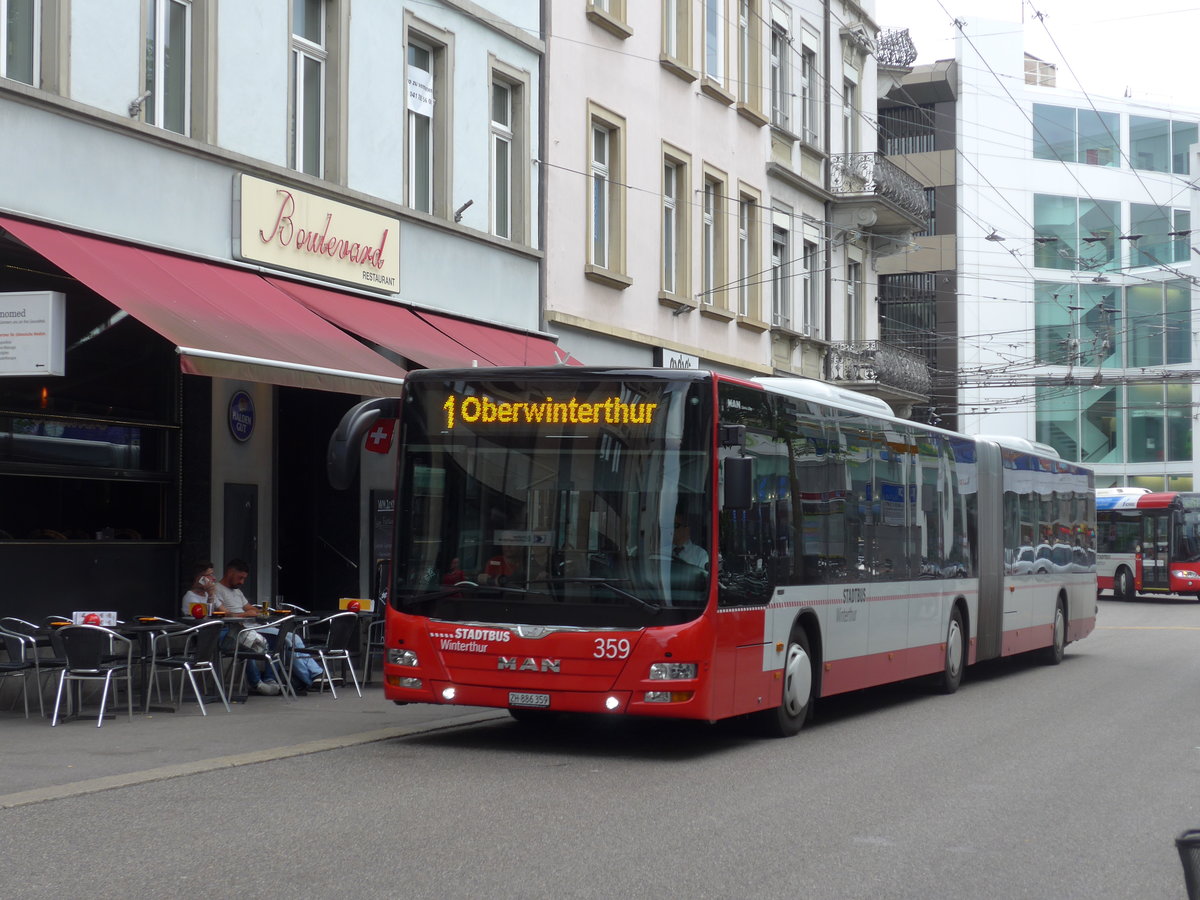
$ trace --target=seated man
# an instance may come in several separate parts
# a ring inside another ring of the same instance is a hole
[[[249,565],[242,559],[233,559],[228,562],[223,577],[216,585],[216,608],[233,617],[253,617],[259,615],[260,610],[247,599],[241,589],[249,573]],[[273,695],[280,693],[281,689],[269,668],[261,672],[256,661],[247,661],[246,674],[250,689],[262,694]],[[320,665],[308,656],[296,655],[293,664],[293,676],[298,691],[305,691],[312,686],[313,680],[323,673]],[[272,647],[278,629],[268,628],[260,631]],[[289,638],[289,646],[303,648],[303,642],[296,634]]]

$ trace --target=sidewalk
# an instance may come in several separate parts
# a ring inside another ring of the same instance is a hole
[[[133,723],[128,720],[124,704],[115,718],[106,717],[103,727],[96,728],[96,706],[85,707],[85,717],[51,726],[52,691],[46,718],[39,718],[35,702],[26,721],[19,698],[15,709],[9,709],[11,692],[3,691],[0,724],[0,809],[122,786],[337,748],[506,717],[503,710],[427,705],[397,706],[384,699],[380,685],[364,686],[361,700],[350,685],[334,700],[331,694],[311,693],[291,702],[279,696],[253,695],[227,713],[219,702],[207,705],[208,715],[202,717],[195,702],[185,702],[180,712],[134,712]]]

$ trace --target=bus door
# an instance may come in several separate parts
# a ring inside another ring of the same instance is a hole
[[[1147,513],[1142,520],[1142,589],[1147,590],[1166,590],[1169,586],[1168,547],[1168,519],[1165,514],[1156,511]]]

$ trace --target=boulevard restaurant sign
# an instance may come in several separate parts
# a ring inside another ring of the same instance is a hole
[[[369,212],[349,205],[240,173],[235,180],[235,206],[239,209],[235,224],[233,255],[240,259],[339,281],[382,292],[395,293],[399,291],[399,220]]]

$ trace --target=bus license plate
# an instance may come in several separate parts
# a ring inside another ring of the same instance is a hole
[[[510,692],[509,697],[509,706],[548,708],[550,705],[550,696],[547,694],[527,693],[521,692]]]

